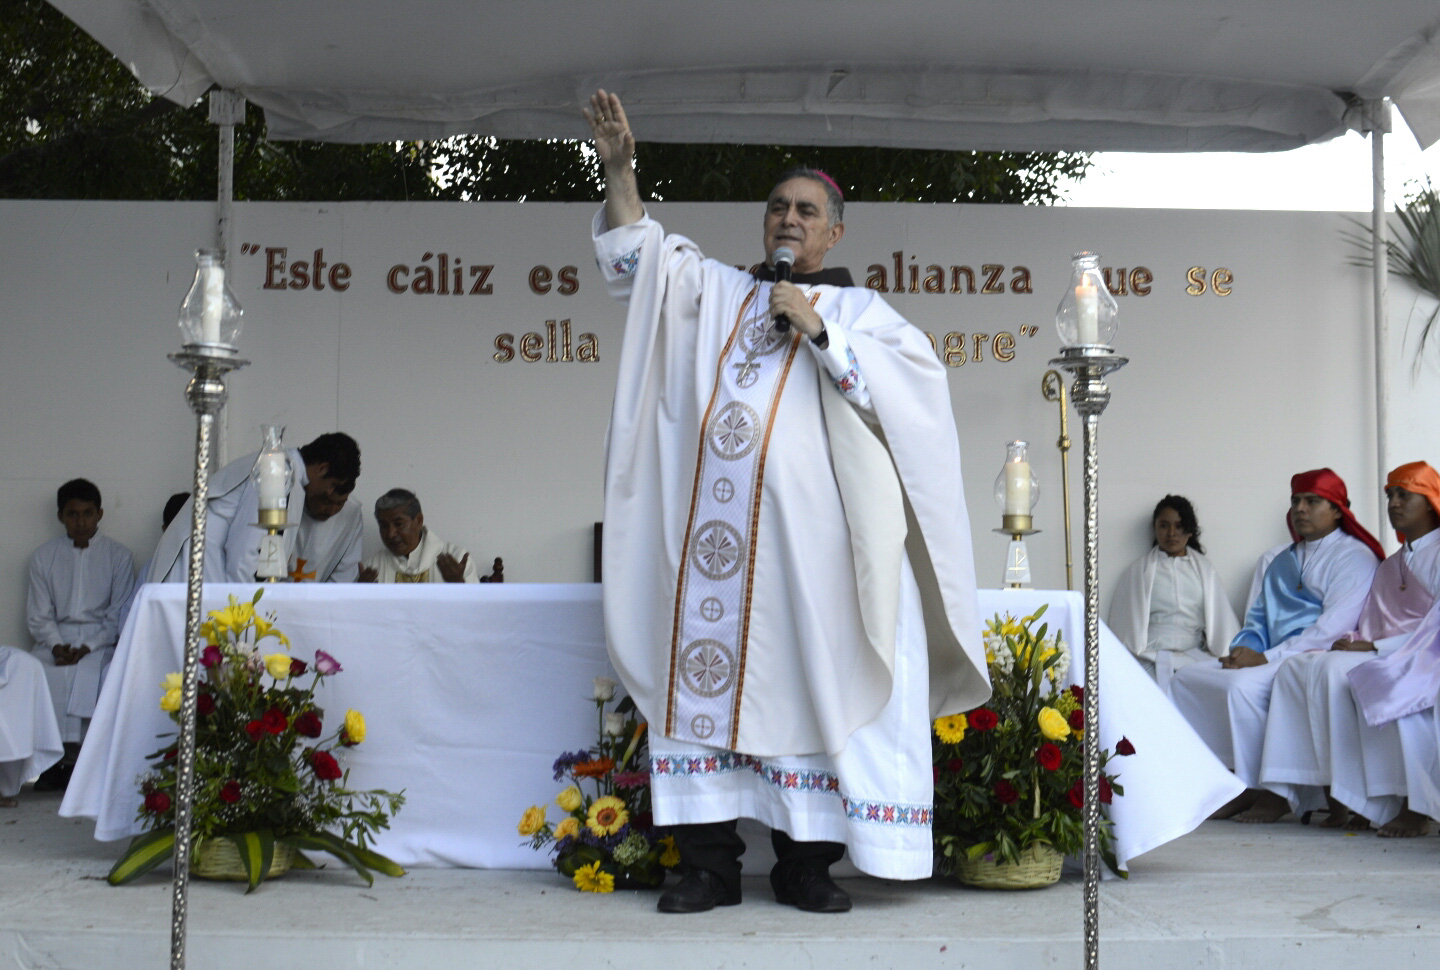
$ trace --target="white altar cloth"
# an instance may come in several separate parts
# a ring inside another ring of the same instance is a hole
[[[546,868],[550,858],[526,846],[514,827],[527,805],[549,803],[552,821],[559,818],[550,766],[558,754],[594,743],[595,718],[589,701],[592,677],[611,673],[604,649],[600,586],[588,584],[378,585],[278,584],[267,589],[261,604],[292,640],[292,655],[309,661],[318,647],[334,655],[345,669],[325,686],[320,701],[331,721],[350,706],[365,713],[368,739],[344,755],[354,788],[405,789],[407,802],[376,848],[405,865],[492,868]],[[1125,734],[1138,753],[1112,763],[1128,793],[1114,800],[1118,859],[1125,861],[1188,832],[1241,789],[1124,649],[1102,626],[1101,744],[1111,747]],[[96,839],[111,840],[138,834],[136,777],[175,727],[158,707],[162,677],[182,666],[185,586],[150,584],[142,590],[120,639],[111,669],[60,814],[96,818]],[[980,591],[982,618],[1004,610],[1020,616],[1049,601],[1048,619],[1077,647],[1083,636],[1083,601],[1076,592]],[[219,608],[230,593],[249,599],[253,585],[206,585],[204,608]],[[1078,651],[1071,679],[1084,680]]]

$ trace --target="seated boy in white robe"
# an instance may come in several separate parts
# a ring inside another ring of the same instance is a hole
[[[99,489],[86,479],[73,479],[57,490],[57,516],[67,533],[40,546],[30,558],[26,622],[34,643],[32,653],[43,664],[55,712],[66,747],[66,760],[41,779],[40,790],[62,789],[96,705],[103,677],[119,635],[118,619],[135,583],[134,561],[128,548],[96,532],[104,513]]]
[[[1426,462],[1412,462],[1394,469],[1387,478],[1388,517],[1404,546],[1377,569],[1356,630],[1338,639],[1329,650],[1293,656],[1278,672],[1273,688],[1260,777],[1263,787],[1284,797],[1296,812],[1328,808],[1325,826],[1365,829],[1374,821],[1388,837],[1424,824],[1422,817],[1400,809],[1405,782],[1398,746],[1380,729],[1363,724],[1351,696],[1348,672],[1378,654],[1387,656],[1406,641],[1433,605],[1440,581],[1440,477]]]
[[[1232,641],[1230,654],[1216,664],[1196,663],[1176,673],[1170,693],[1177,707],[1218,757],[1251,789],[1217,812],[1217,817],[1235,816],[1240,821],[1273,821],[1288,812],[1288,803],[1277,794],[1259,791],[1259,776],[1272,684],[1281,664],[1290,657],[1311,650],[1328,650],[1335,640],[1354,629],[1383,549],[1350,512],[1347,488],[1339,476],[1327,468],[1292,476],[1291,502],[1287,520],[1294,542],[1273,552],[1241,630]]]
[[[384,550],[369,557],[360,572],[360,581],[390,583],[476,583],[480,581],[477,568],[470,560],[469,552],[460,547],[446,542],[425,525],[421,504],[414,492],[395,487],[376,500],[374,512]]]

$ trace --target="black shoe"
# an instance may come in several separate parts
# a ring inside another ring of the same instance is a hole
[[[771,874],[771,881],[777,902],[794,906],[803,911],[822,913],[839,913],[849,911],[852,907],[851,898],[830,876],[826,869],[796,867],[783,874],[778,866]]]
[[[66,790],[74,768],[73,763],[57,763],[45,771],[38,777],[33,786],[33,790],[37,792],[53,792]]]
[[[741,893],[737,890],[728,890],[718,875],[708,870],[690,867],[682,876],[678,884],[664,893],[657,902],[658,911],[668,913],[691,913],[708,911],[718,906],[732,906],[741,903]]]

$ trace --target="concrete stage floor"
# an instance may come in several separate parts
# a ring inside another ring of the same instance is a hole
[[[378,877],[372,889],[333,862],[323,871],[293,873],[246,898],[236,885],[191,881],[188,967],[227,970],[480,967],[500,970],[749,968],[904,969],[1081,967],[1081,877],[1071,873],[1050,889],[1020,893],[982,892],[939,881],[903,885],[864,878],[846,879],[856,910],[841,916],[806,915],[774,903],[762,874],[747,878],[744,905],[693,916],[661,916],[654,911],[655,893],[580,894],[551,871],[416,870],[399,881]],[[1216,822],[1136,860],[1131,881],[1107,880],[1101,887],[1101,967],[1141,970],[1263,968],[1267,970],[1431,970],[1440,964],[1440,837],[1392,841],[1302,826],[1289,818],[1269,827]],[[0,969],[168,967],[170,894],[169,867],[131,887],[111,888],[103,880],[123,844],[94,842],[92,822],[58,818],[59,797],[24,789],[19,809],[0,809]]]

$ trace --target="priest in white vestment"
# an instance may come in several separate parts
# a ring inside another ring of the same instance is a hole
[[[1273,821],[1289,810],[1285,798],[1259,790],[1259,777],[1272,684],[1278,670],[1290,657],[1309,651],[1328,650],[1338,638],[1354,630],[1383,550],[1376,539],[1352,516],[1344,481],[1330,469],[1320,469],[1292,476],[1290,510],[1286,519],[1295,542],[1271,551],[1261,562],[1264,571],[1240,632],[1232,639],[1230,654],[1216,664],[1196,663],[1176,673],[1171,686],[1172,701],[1214,752],[1251,789],[1219,814],[1233,814],[1240,821]]]
[[[296,582],[354,582],[358,580],[362,554],[363,536],[363,511],[360,503],[348,493],[337,489],[325,494],[306,495],[302,514],[290,560],[290,578]]]
[[[690,240],[665,233],[640,204],[632,163],[634,141],[618,98],[601,91],[586,112],[606,174],[606,204],[592,226],[597,260],[610,292],[629,306],[608,443],[603,561],[606,628],[612,663],[651,727],[651,778],[655,823],[674,830],[682,857],[682,879],[658,900],[662,912],[693,912],[740,902],[738,817],[770,825],[779,862],[770,874],[777,900],[810,911],[837,912],[851,905],[827,870],[847,849],[859,870],[886,878],[917,879],[932,873],[931,717],[969,709],[989,697],[959,456],[946,375],[924,335],[902,319],[874,292],[848,285],[848,272],[823,269],[825,254],[843,235],[841,192],[824,173],[801,169],[782,178],[769,197],[763,225],[766,267],[758,278],[702,255]],[[776,253],[785,247],[793,254],[794,281],[775,280]]]
[[[62,484],[57,493],[57,516],[67,532],[41,545],[30,558],[26,619],[33,642],[32,653],[43,665],[62,739],[69,745],[67,764],[73,761],[95,706],[119,633],[118,620],[135,582],[134,560],[128,549],[96,531],[104,514],[99,489],[86,479],[76,479]]]
[[[1239,621],[1200,542],[1198,522],[1192,504],[1183,496],[1167,495],[1158,502],[1151,519],[1155,546],[1128,568],[1118,583],[1108,615],[1109,628],[1129,648],[1167,696],[1174,673],[1193,663],[1227,656],[1231,640],[1239,630]]]
[[[421,503],[414,493],[401,487],[388,491],[376,501],[374,513],[381,540],[385,548],[367,559],[360,573],[360,581],[388,583],[480,583],[478,571],[466,550],[444,540],[425,524]]]
[[[265,531],[258,526],[258,489],[251,474],[258,455],[257,451],[229,463],[210,477],[207,502],[204,580],[208,582],[253,583]],[[312,497],[332,503],[337,496],[349,496],[360,473],[360,450],[354,439],[342,432],[325,433],[301,448],[286,451],[296,473],[288,501],[289,520],[295,524],[284,532],[285,557],[294,569],[306,502]],[[188,572],[194,497],[189,498],[161,537],[146,582],[184,582]],[[358,571],[359,549],[344,544],[348,536],[341,528],[324,529],[324,548],[353,552],[353,565]],[[358,505],[351,522],[360,522]],[[338,568],[343,559],[337,557],[333,568]]]
[[[58,762],[63,757],[63,745],[44,669],[40,661],[28,653],[9,646],[0,646],[0,808],[16,807],[16,796],[24,782],[37,776]]]
[[[1325,808],[1330,813],[1324,825],[1363,829],[1375,822],[1384,836],[1418,834],[1424,818],[1402,810],[1406,787],[1398,733],[1393,724],[1373,728],[1363,722],[1351,695],[1349,672],[1374,657],[1389,655],[1406,642],[1433,605],[1440,580],[1440,476],[1425,462],[1402,464],[1390,473],[1385,486],[1388,516],[1403,546],[1377,569],[1356,629],[1335,641],[1330,650],[1295,655],[1280,668],[1273,687],[1260,774],[1261,785],[1285,798],[1296,813]]]

